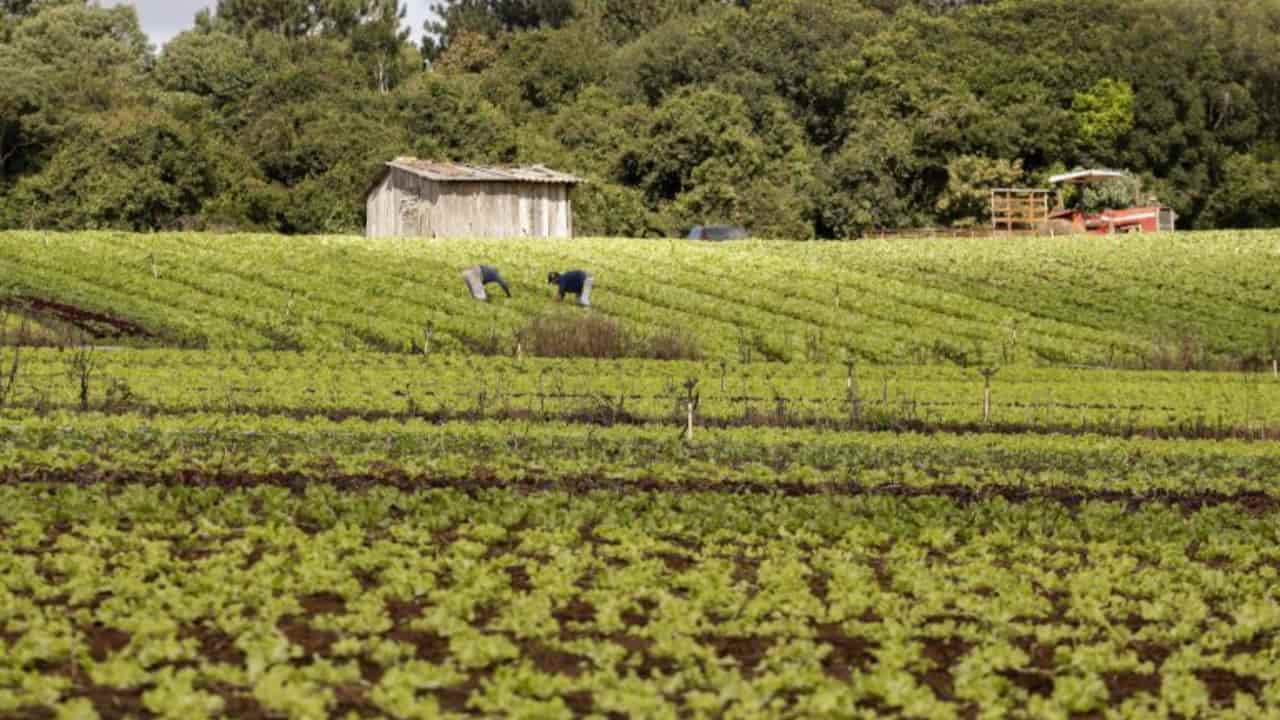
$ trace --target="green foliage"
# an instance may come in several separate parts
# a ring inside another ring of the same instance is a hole
[[[1064,717],[1080,712],[1250,717],[1273,713],[1275,680],[1274,511],[1227,502],[1170,506],[1136,492],[1110,500],[1008,500],[993,494],[958,503],[941,496],[899,497],[865,492],[861,486],[812,496],[733,491],[667,493],[659,482],[628,492],[600,490],[600,477],[572,482],[557,477],[528,492],[475,484],[431,489],[307,483],[305,491],[251,482],[232,488],[157,482],[7,483],[0,487],[0,559],[5,571],[0,669],[11,682],[0,693],[0,712],[70,718],[108,716],[126,702],[161,718],[214,718],[245,707],[286,718],[368,715],[419,718],[469,714],[571,717],[571,706],[624,716],[781,715],[776,688],[785,686],[788,706],[804,717],[856,717],[859,703],[921,717],[950,718],[981,711],[1004,716]],[[635,471],[634,460],[624,455],[597,469],[611,477]],[[462,441],[475,447],[498,440],[488,426]],[[683,444],[650,438],[669,453],[684,453]],[[239,435],[285,434],[262,425]]]
[[[763,144],[754,134],[744,101],[739,96],[718,91],[685,89],[674,93],[656,109],[639,143],[623,159],[624,177],[635,179],[651,200],[672,200],[691,190],[715,197],[703,199],[711,204],[721,203],[721,209],[729,212],[741,185],[751,179],[761,167],[765,150]]]
[[[1133,129],[1135,112],[1135,96],[1132,87],[1126,82],[1108,78],[1096,82],[1089,90],[1074,93],[1072,108],[1076,118],[1078,130],[1084,142],[1094,148],[1104,151]]]
[[[1103,165],[1127,169],[1180,215],[1182,226],[1256,225],[1275,222],[1254,181],[1246,159],[1273,162],[1280,132],[1268,118],[1280,113],[1280,69],[1274,36],[1280,17],[1267,3],[1121,2],[1114,0],[988,2],[710,2],[706,0],[443,0],[419,50],[400,26],[405,4],[394,0],[223,0],[153,56],[127,3],[107,9],[77,0],[9,1],[0,17],[0,226],[18,226],[31,217],[15,210],[19,181],[34,178],[97,115],[159,106],[208,144],[232,153],[204,174],[242,173],[228,181],[234,193],[201,197],[194,226],[256,227],[292,232],[359,231],[363,203],[354,160],[333,151],[349,138],[316,134],[363,132],[351,151],[374,153],[366,167],[404,153],[465,162],[538,162],[591,178],[599,187],[583,193],[579,226],[603,232],[681,235],[691,223],[740,222],[760,234],[798,239],[852,237],[868,229],[981,222],[983,185],[1018,176],[1044,177],[1051,168]],[[976,167],[974,157],[1022,168]],[[355,117],[347,122],[319,122],[331,112]],[[298,158],[299,146],[327,157]]]
[[[1114,178],[1098,183],[1092,183],[1083,187],[1082,191],[1082,206],[1088,212],[1100,212],[1104,210],[1130,207],[1143,202],[1142,188],[1140,179],[1131,175],[1121,178]]]
[[[0,192],[5,191],[5,180],[38,172],[63,143],[72,141],[87,117],[117,105],[135,103],[145,81],[146,39],[140,31],[133,8],[127,5],[106,9],[73,2],[42,3],[32,8],[40,10],[20,19],[0,44],[0,75],[6,79],[0,86],[0,178]]]
[[[475,33],[491,37],[506,32],[534,29],[544,26],[559,27],[570,21],[575,15],[575,0],[440,0],[431,3],[433,19],[428,20],[424,28],[427,33],[422,43],[428,59],[436,57],[440,51],[448,47],[455,35],[462,33]]]
[[[1250,155],[1234,155],[1226,162],[1218,189],[1209,198],[1205,212],[1204,224],[1238,227],[1274,227],[1280,224],[1280,195],[1277,191],[1280,186],[1280,161],[1265,162]]]
[[[226,179],[214,176],[213,149],[194,136],[190,129],[168,114],[154,111],[118,111],[89,119],[71,141],[61,147],[41,174],[20,180],[10,199],[10,210],[18,224],[65,229],[90,227],[130,230],[179,227],[197,216],[205,199],[215,195]]]
[[[597,275],[592,311],[623,321],[638,336],[676,329],[696,335],[709,357],[757,356],[792,361],[851,353],[868,360],[898,363],[1086,364],[1114,367],[1249,368],[1271,359],[1275,275],[1279,272],[1274,233],[1185,233],[1169,237],[993,239],[978,243],[935,241],[794,244],[760,241],[717,243],[677,240],[578,239],[572,246],[535,239],[452,240],[448,242],[328,237],[150,235],[18,232],[0,235],[0,295],[31,295],[134,321],[163,341],[185,346],[226,348],[407,351],[422,344],[425,324],[433,328],[432,352],[451,353],[501,343],[548,307],[547,271],[581,267]],[[592,218],[654,232],[637,191],[604,183],[585,189],[595,206]],[[219,195],[234,207],[320,223],[341,210],[293,189],[266,208],[249,204],[253,195],[236,185]],[[510,283],[514,297],[487,304],[470,301],[457,277],[458,270],[481,261],[495,263]],[[319,149],[338,158],[335,168],[304,183],[355,181],[357,176],[337,149]],[[340,116],[319,122],[350,122]]]
[[[1008,188],[1017,187],[1023,176],[1020,160],[1011,161],[974,156],[959,156],[948,164],[948,181],[946,189],[938,201],[937,208],[943,218],[957,228],[990,222],[991,192],[992,188]]]

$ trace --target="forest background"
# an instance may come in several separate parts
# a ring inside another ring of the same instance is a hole
[[[669,236],[699,222],[736,222],[764,236],[798,239],[853,237],[870,228],[974,225],[986,222],[987,188],[1014,185],[1042,186],[1049,174],[1084,165],[1126,168],[1141,180],[1143,192],[1176,209],[1181,228],[1280,226],[1280,0],[1008,0],[992,2],[953,0],[449,0],[433,3],[435,17],[417,38],[402,28],[403,3],[392,0],[222,0],[160,49],[149,43],[129,5],[105,8],[83,0],[0,0],[0,228],[261,231],[287,233],[358,233],[363,226],[364,192],[382,164],[398,154],[479,163],[541,163],[588,179],[575,193],[575,230],[585,235]]]

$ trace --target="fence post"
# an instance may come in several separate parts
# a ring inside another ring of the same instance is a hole
[[[980,370],[984,378],[983,409],[983,423],[987,425],[990,421],[991,407],[991,381],[993,376],[998,372],[998,368],[987,367]]]
[[[691,442],[693,438],[694,416],[694,411],[699,399],[696,389],[698,382],[697,378],[690,378],[683,384],[686,391],[686,427],[684,436],[685,442]]]
[[[847,398],[850,405],[851,423],[856,426],[860,421],[860,409],[861,404],[856,375],[856,359],[851,357],[846,360],[847,372]]]

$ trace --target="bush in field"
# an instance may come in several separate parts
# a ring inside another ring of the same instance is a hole
[[[518,340],[530,355],[549,357],[574,357],[615,358],[625,356],[627,343],[619,321],[592,313],[580,314],[569,312],[560,312],[536,316],[517,333]]]
[[[640,357],[666,360],[699,359],[703,356],[696,338],[684,331],[664,329],[647,336],[638,336],[628,331],[619,320],[589,312],[563,311],[536,316],[517,333],[517,340],[529,355],[548,357],[568,357],[609,358]]]

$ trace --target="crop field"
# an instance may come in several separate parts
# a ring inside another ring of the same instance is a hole
[[[1280,352],[1280,235],[1261,233],[1054,241],[699,245],[680,241],[452,242],[241,236],[2,233],[0,291],[5,299],[0,348],[0,719],[581,717],[1244,718],[1280,716],[1280,380],[1271,367]],[[642,332],[691,332],[701,360],[546,358],[520,352],[516,331],[552,305],[544,272],[579,266],[598,273],[592,308],[564,312],[614,319]],[[466,297],[457,269],[480,260],[500,265],[516,296],[477,304]]]
[[[0,294],[35,302],[40,309],[136,341],[200,348],[408,351],[430,330],[433,349],[445,351],[493,347],[504,354],[514,350],[513,331],[547,307],[546,272],[583,267],[597,274],[596,310],[643,330],[678,329],[695,333],[709,358],[842,361],[845,357],[892,363],[958,361],[964,364],[1081,364],[1146,368],[1156,350],[1170,351],[1175,362],[1268,361],[1280,350],[1279,237],[1272,233],[1192,233],[1161,237],[985,240],[979,244],[950,241],[827,243],[750,242],[727,244],[606,239],[553,242],[382,240],[256,236],[9,233],[0,233]],[[460,268],[484,261],[498,266],[512,283],[516,298],[477,305],[461,291]]]

